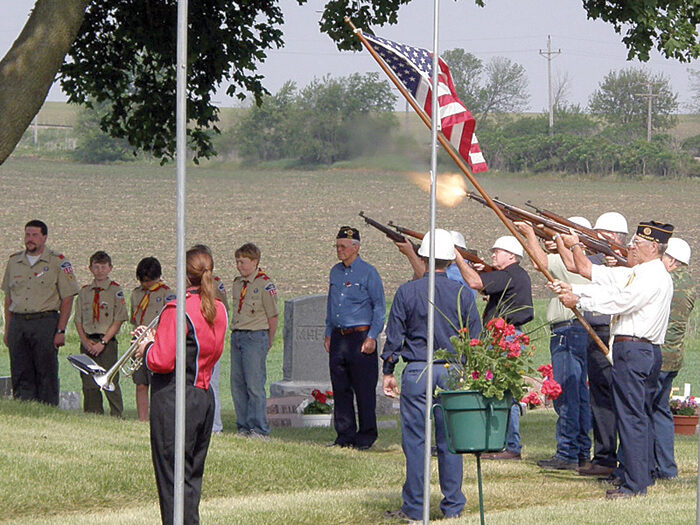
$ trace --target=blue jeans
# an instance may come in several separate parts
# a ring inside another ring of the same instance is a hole
[[[588,334],[579,322],[572,325],[552,330],[550,348],[554,380],[560,384],[563,393],[552,403],[559,417],[556,424],[556,457],[564,461],[573,462],[589,460],[591,444],[589,434],[592,424],[592,420],[589,391],[586,383],[587,377],[587,354]]]
[[[220,363],[218,360],[212,371],[210,382],[210,389],[212,390],[214,399],[214,419],[212,431],[215,432],[221,432],[223,428],[221,417],[221,409],[219,391]]]
[[[402,447],[406,460],[406,479],[402,489],[403,512],[414,520],[422,520],[424,467],[426,382],[425,362],[413,362],[407,364],[402,374],[400,403]],[[438,461],[439,483],[444,497],[439,505],[446,518],[458,516],[465,506],[466,499],[461,489],[463,473],[463,461],[460,455],[450,453],[447,447],[447,442],[444,430],[442,415],[438,410],[435,414],[434,422]],[[433,385],[446,388],[447,370],[441,365],[433,365]]]
[[[522,449],[521,441],[519,431],[519,424],[521,409],[518,401],[514,400],[514,404],[511,406],[509,422],[507,432],[507,436],[506,451],[512,452],[520,454]]]
[[[673,380],[678,375],[678,371],[662,372],[658,376],[657,387],[652,404],[655,443],[654,441],[655,464],[651,474],[656,478],[673,478],[678,476],[677,466],[674,459],[674,428],[673,417],[669,405],[669,398]]]
[[[266,374],[266,358],[269,348],[268,330],[249,331],[235,330],[231,332],[231,391],[237,418],[236,422],[238,431],[252,432],[266,435],[270,432],[266,416],[266,394],[265,390]]]

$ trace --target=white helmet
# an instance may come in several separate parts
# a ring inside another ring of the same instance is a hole
[[[502,236],[496,240],[491,249],[501,249],[509,252],[520,257],[524,256],[523,255],[523,248],[516,238],[512,236]]]
[[[691,253],[691,248],[687,242],[677,237],[671,237],[668,242],[665,254],[685,264],[689,264]]]
[[[460,232],[454,231],[450,231],[451,237],[452,235],[453,242],[456,247],[461,247],[459,248],[467,249],[466,242],[464,237]]]
[[[628,234],[629,232],[627,222],[623,215],[617,212],[606,212],[599,216],[593,229],[598,230],[604,230],[612,232]]]
[[[568,218],[568,221],[572,222],[585,228],[591,229],[593,227],[592,226],[589,220],[584,217],[577,216],[573,216]]]
[[[435,229],[435,258],[442,260],[454,260],[455,258],[454,245],[453,238],[449,231],[442,229]],[[427,232],[424,237],[418,251],[418,255],[425,257],[429,257],[430,232]]]

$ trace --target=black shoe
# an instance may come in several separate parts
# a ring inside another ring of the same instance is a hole
[[[605,477],[601,477],[597,478],[598,481],[604,484],[611,485],[615,487],[620,487],[622,484],[622,479],[613,475],[613,474],[608,475],[610,476]]]
[[[551,457],[553,458],[538,461],[537,464],[540,467],[547,470],[575,470],[579,467],[577,462],[571,462],[563,460],[555,456]]]

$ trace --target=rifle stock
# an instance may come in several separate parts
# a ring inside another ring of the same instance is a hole
[[[563,225],[569,227],[594,239],[600,240],[609,244],[612,249],[621,255],[626,258],[628,254],[626,247],[616,242],[603,237],[599,231],[575,223],[562,216],[550,211],[543,209],[541,209],[534,205],[528,200],[525,204],[534,209],[539,214]]]
[[[524,221],[530,223],[538,236],[546,240],[551,240],[556,233],[571,234],[571,228],[549,218],[522,209],[503,202],[496,199],[492,199],[496,205],[509,220],[514,221]],[[597,234],[593,237],[586,234],[578,226],[574,228],[581,242],[590,250],[596,253],[601,253],[615,258],[619,264],[626,266],[627,262],[626,255],[620,255],[607,239],[600,239]],[[468,197],[486,206],[485,200],[472,192],[468,192]]]
[[[462,256],[466,260],[474,264],[478,264],[483,265],[485,272],[489,272],[494,269],[488,264],[471,251],[457,246],[455,248]],[[389,220],[388,225],[393,228],[398,232],[405,235],[422,240],[424,236],[424,234],[403,227],[396,224]]]

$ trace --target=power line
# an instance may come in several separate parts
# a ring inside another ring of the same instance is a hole
[[[551,60],[561,53],[561,48],[556,51],[552,51],[551,46],[551,35],[548,35],[547,40],[547,51],[539,50],[539,54],[547,59],[548,79],[548,96],[549,104],[548,102],[549,112],[549,134],[553,135],[553,108],[552,85]]]

